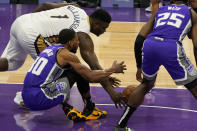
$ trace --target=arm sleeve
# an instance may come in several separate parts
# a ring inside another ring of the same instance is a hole
[[[141,68],[142,64],[142,48],[145,38],[146,37],[141,36],[143,35],[138,34],[137,38],[136,38],[134,47],[135,55],[136,62],[137,66],[137,68]]]

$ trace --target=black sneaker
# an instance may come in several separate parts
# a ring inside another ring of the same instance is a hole
[[[92,104],[87,105],[84,109],[82,114],[85,115],[87,120],[93,120],[102,118],[106,116],[107,115],[107,111],[103,111],[97,108],[94,103],[90,103]]]

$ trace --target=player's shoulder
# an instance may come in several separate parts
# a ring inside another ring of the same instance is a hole
[[[84,9],[80,8],[79,6],[73,5],[72,4],[70,5],[63,6],[72,11],[77,10],[84,11],[85,13]]]
[[[59,50],[59,56],[66,60],[67,61],[74,62],[78,62],[79,60],[77,56],[73,53],[71,52],[67,49],[65,48],[63,48]]]

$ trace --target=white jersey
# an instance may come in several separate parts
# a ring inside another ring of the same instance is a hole
[[[89,34],[90,33],[89,18],[85,11],[82,9],[74,6],[68,5],[70,6],[66,6],[49,10],[36,13],[26,14],[28,15],[32,16],[31,17],[32,24],[35,30],[39,32],[43,37],[48,36],[57,35],[62,29],[67,28],[75,30],[75,32],[84,32]],[[22,17],[26,17],[25,15]]]
[[[27,54],[30,54],[33,59],[36,59],[40,52],[50,45],[57,43],[58,43],[58,37],[59,33],[61,30],[66,28],[75,30],[75,32],[83,32],[89,34],[90,32],[89,16],[86,14],[84,10],[74,6],[70,5],[62,7],[39,12],[26,14],[21,16],[16,19],[12,25],[10,33],[10,39],[8,44],[2,55],[2,57],[6,57],[8,60],[9,66],[9,70],[15,70],[21,66],[24,62],[26,58]]]

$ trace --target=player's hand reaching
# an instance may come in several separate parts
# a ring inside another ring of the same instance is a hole
[[[124,95],[120,92],[118,92],[114,91],[114,92],[110,94],[111,98],[115,104],[116,109],[117,108],[120,107],[121,108],[126,105],[124,99],[125,101],[125,96],[122,96]]]
[[[121,81],[115,77],[112,77],[110,76],[108,77],[111,84],[113,88],[121,86],[120,85],[120,83]]]
[[[138,68],[136,74],[136,80],[140,82],[142,82],[142,69],[140,68]]]
[[[123,61],[119,63],[116,62],[118,61],[114,61],[111,67],[113,69],[114,69],[115,72],[113,73],[124,73],[124,70],[126,70],[126,65],[124,63],[124,61]]]

